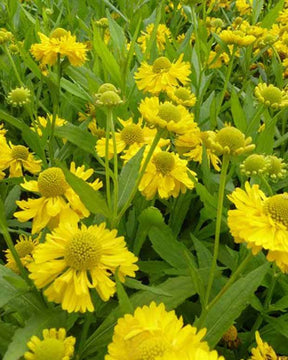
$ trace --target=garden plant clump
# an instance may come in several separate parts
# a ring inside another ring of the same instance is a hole
[[[288,124],[288,1],[258,0],[150,0],[125,1],[121,0],[1,0],[0,5],[0,309],[0,359],[7,360],[283,360],[288,358],[288,190],[287,166]]]

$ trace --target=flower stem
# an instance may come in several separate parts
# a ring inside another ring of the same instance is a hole
[[[116,222],[118,224],[124,214],[131,203],[137,191],[138,187],[139,184],[144,174],[148,164],[149,163],[152,156],[157,145],[160,140],[161,136],[165,130],[161,129],[162,130],[158,130],[152,143],[148,153],[145,159],[143,166],[142,166],[137,178],[133,189],[126,203],[123,207],[119,213],[117,217]]]
[[[214,249],[211,267],[210,270],[207,288],[206,292],[205,301],[206,306],[208,305],[211,290],[214,279],[219,249],[220,237],[221,228],[221,224],[223,205],[224,196],[226,180],[227,171],[230,159],[229,154],[224,154],[223,159],[221,173],[220,177],[220,181],[218,197],[217,210],[216,225],[215,234]]]
[[[247,135],[249,135],[254,132],[257,128],[258,122],[260,117],[264,111],[265,110],[265,106],[261,105],[255,113],[248,126],[246,131]]]
[[[110,127],[110,119],[111,115],[110,114],[111,110],[109,109],[107,113],[106,128],[105,150],[105,168],[106,188],[106,194],[108,207],[111,211],[111,196],[110,182],[110,178],[109,155],[109,147]]]
[[[17,68],[13,59],[9,50],[9,49],[5,43],[4,47],[4,51],[5,49],[6,54],[8,57],[13,69],[17,79],[20,85],[23,85],[23,83],[18,72]]]

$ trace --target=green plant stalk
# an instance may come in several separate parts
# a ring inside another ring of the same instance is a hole
[[[259,119],[259,118],[265,110],[265,106],[263,105],[261,106],[260,106],[254,115],[249,124],[247,128],[246,134],[247,132],[248,136],[255,125],[256,125]]]
[[[57,89],[56,100],[53,105],[53,114],[51,127],[50,132],[49,144],[48,147],[49,147],[50,163],[52,166],[55,163],[54,156],[53,144],[55,129],[56,118],[59,112],[60,95],[60,91],[61,71],[61,61],[60,56],[58,53],[57,64]]]
[[[223,89],[222,89],[219,101],[219,105],[216,112],[216,119],[220,112],[221,108],[225,95],[225,93],[227,89],[229,80],[231,76],[232,71],[237,47],[234,44],[233,48],[232,53],[229,64],[227,70],[224,82]]]
[[[220,291],[215,297],[207,306],[207,310],[209,310],[221,297],[229,288],[235,281],[249,262],[253,256],[252,252],[250,250],[249,252],[242,262],[240,264],[233,274],[231,275],[229,279]]]
[[[5,43],[4,48],[5,52],[8,57],[13,69],[17,79],[20,85],[23,85],[23,83],[19,74],[17,68],[13,59],[9,50],[9,49]]]
[[[119,192],[118,175],[118,161],[117,146],[115,134],[115,129],[113,119],[113,113],[111,108],[108,109],[107,117],[107,121],[110,121],[110,125],[112,136],[113,146],[113,150],[114,170],[114,177],[113,181],[114,181],[113,202],[113,214],[112,223],[111,225],[113,226],[114,219],[117,217],[118,196]]]
[[[78,352],[80,355],[80,359],[81,357],[81,353],[83,349],[83,347],[85,343],[88,336],[89,329],[93,319],[93,313],[87,312],[85,318],[85,319],[82,330],[81,329],[81,334],[78,348]]]
[[[144,174],[148,164],[153,154],[155,149],[159,142],[162,134],[164,133],[165,129],[160,129],[162,130],[158,130],[152,143],[143,165],[139,173],[137,178],[133,189],[126,203],[121,210],[118,215],[116,220],[116,224],[118,224],[124,214],[131,203],[135,195],[136,195],[139,184]]]
[[[266,187],[269,194],[269,196],[273,196],[273,194],[274,196],[273,191],[270,185],[266,179],[264,175],[261,175],[260,177],[265,186]]]
[[[109,112],[111,112],[110,108],[107,113],[106,125],[106,129],[105,148],[105,169],[106,189],[106,194],[108,207],[111,212],[111,196],[110,177],[110,170],[111,172],[109,165],[109,143],[110,131],[110,127]]]
[[[221,223],[223,207],[224,194],[225,190],[226,179],[227,171],[229,164],[230,158],[229,154],[224,154],[223,157],[222,167],[221,171],[219,188],[217,208],[216,226],[215,233],[214,249],[213,254],[212,262],[210,270],[208,282],[205,298],[205,305],[207,306],[209,299],[212,286],[214,280],[217,261],[218,256],[220,239]]]

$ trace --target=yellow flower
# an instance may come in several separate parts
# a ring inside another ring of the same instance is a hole
[[[51,167],[41,172],[38,178],[38,181],[25,181],[21,186],[26,190],[38,193],[42,196],[36,199],[32,199],[17,201],[17,205],[23,210],[13,214],[19,221],[24,222],[33,219],[32,230],[32,234],[37,233],[47,226],[53,228],[57,226],[60,220],[66,221],[70,221],[69,217],[76,217],[77,221],[79,218],[88,217],[90,213],[81,201],[79,197],[66,181],[63,171],[59,168],[55,167]],[[84,166],[76,168],[75,163],[71,162],[70,171],[85,181],[94,173],[93,169],[84,170]],[[102,183],[97,178],[94,182],[89,184],[95,191],[102,187]]]
[[[237,209],[228,211],[228,225],[236,243],[241,243],[246,242],[248,248],[251,248],[254,255],[258,253],[263,248],[268,251],[267,258],[270,261],[275,261],[282,272],[288,272],[288,245],[287,241],[288,233],[288,193],[278,194],[267,198],[264,193],[260,190],[258,185],[251,186],[247,181],[245,184],[245,191],[237,187],[234,192],[228,196],[229,200],[233,202]]]
[[[155,137],[157,130],[155,129],[151,129],[145,126],[142,126],[142,119],[139,120],[137,124],[133,123],[133,119],[131,117],[126,121],[122,120],[118,118],[119,122],[123,125],[123,129],[115,133],[117,153],[122,153],[125,149],[125,159],[127,160],[136,154],[141,147],[146,144],[150,144],[151,145]],[[105,157],[106,143],[106,139],[103,137],[97,141],[96,148],[97,153],[101,157]],[[113,140],[109,138],[108,157],[110,159],[112,159],[114,153]],[[166,139],[165,144],[170,143]],[[164,146],[163,142],[161,146]],[[132,156],[128,155],[133,154]]]
[[[48,127],[51,126],[53,118],[53,116],[52,114],[48,114],[46,118],[42,116],[38,116],[36,124],[37,126],[37,127],[35,130],[34,126],[29,127],[34,131],[36,131],[39,136],[42,136],[43,134],[43,128],[44,130],[47,126],[48,123]],[[65,119],[61,118],[57,115],[56,116],[55,123],[55,127],[60,127],[66,124],[67,122]]]
[[[161,51],[165,50],[166,40],[167,38],[169,42],[171,38],[171,31],[167,28],[165,24],[160,24],[157,26],[156,37],[156,42],[158,50]],[[137,39],[137,43],[139,43],[142,52],[145,53],[147,46],[147,42],[149,42],[152,33],[154,29],[154,24],[150,24],[146,27],[145,31],[141,31],[141,36]]]
[[[222,41],[228,44],[240,46],[248,46],[256,41],[256,37],[252,35],[248,35],[244,32],[240,30],[223,30],[219,35]]]
[[[133,315],[127,314],[122,318],[119,319],[114,329],[113,342],[108,345],[108,353],[105,357],[105,360],[147,360],[190,360],[197,359],[218,360],[217,351],[210,352],[207,342],[202,341],[207,329],[201,329],[198,333],[196,328],[189,325],[184,326],[182,317],[177,318],[175,311],[171,311],[167,312],[163,303],[157,305],[153,301],[149,306],[137,307]],[[225,360],[222,356],[219,360]]]
[[[15,249],[24,267],[27,267],[28,264],[33,261],[33,260],[32,256],[35,249],[39,243],[38,239],[40,238],[38,237],[33,240],[31,236],[29,236],[22,234],[16,242],[15,247]],[[7,267],[13,271],[19,274],[21,272],[20,271],[10,250],[8,249],[3,252],[5,252],[6,262],[5,266]]]
[[[203,145],[205,145],[208,162],[212,164],[212,165],[216,171],[220,171],[220,166],[221,162],[219,158],[215,153],[215,151],[211,148],[208,140],[207,139],[211,137],[215,137],[215,133],[211,131],[200,132],[200,128],[196,127],[190,130],[186,133],[177,137],[175,141],[175,145],[178,152],[188,158],[188,160],[192,160],[197,162],[202,163]]]
[[[76,42],[76,36],[72,35],[71,32],[60,28],[56,28],[49,37],[39,32],[38,34],[40,38],[41,43],[32,45],[30,50],[35,59],[45,65],[47,64],[52,66],[57,62],[58,55],[62,58],[67,56],[69,61],[71,65],[76,66],[81,66],[86,61],[87,44]]]
[[[258,154],[252,154],[246,158],[240,166],[241,172],[247,176],[248,177],[249,177],[253,175],[259,175],[264,174],[267,172],[268,166],[268,162],[264,155]]]
[[[197,126],[194,121],[194,115],[187,110],[184,106],[180,105],[174,105],[168,101],[163,102],[165,103],[160,103],[158,97],[153,97],[147,98],[141,101],[139,108],[140,112],[144,118],[150,125],[162,128],[165,128],[169,131],[176,132],[174,133],[182,134],[194,127]]]
[[[194,188],[194,181],[189,177],[196,177],[196,173],[190,170],[187,166],[187,161],[180,159],[178,154],[170,153],[157,148],[154,153],[151,159],[140,182],[138,189],[147,200],[153,199],[158,192],[159,197],[166,199],[171,196],[176,197],[181,193],[185,193],[187,189],[191,189]]]
[[[287,165],[284,161],[283,163],[283,159],[273,155],[268,155],[266,158],[266,159],[268,163],[268,170],[267,168],[268,175],[272,180],[276,181],[280,179],[283,179],[287,174]]]
[[[12,90],[8,93],[7,99],[8,103],[15,107],[19,106],[20,107],[30,102],[31,94],[30,90],[22,86],[23,87],[18,87]]]
[[[252,355],[250,359],[251,360],[268,360],[266,359],[273,360],[277,360],[278,358],[275,352],[271,346],[267,343],[262,341],[262,340],[258,331],[256,331],[255,334],[257,346],[256,348],[252,348],[251,353],[252,351]]]
[[[32,174],[38,174],[41,170],[42,160],[35,160],[33,154],[29,152],[28,148],[22,145],[14,145],[10,142],[8,146],[5,138],[0,138],[0,169],[4,170],[9,168],[9,177],[19,177],[23,176],[23,172],[22,168],[28,171]]]
[[[183,55],[182,53],[175,63],[171,63],[167,57],[160,57],[155,60],[152,66],[145,62],[143,62],[138,70],[135,74],[135,78],[138,89],[145,92],[149,92],[156,95],[162,91],[166,91],[169,87],[173,86],[186,85],[190,81],[189,76],[191,72],[190,68],[190,64],[187,62],[183,62]]]
[[[287,91],[283,90],[281,90],[271,84],[267,86],[267,84],[265,83],[259,83],[255,88],[255,95],[260,102],[275,109],[283,108],[288,106],[288,95]]]
[[[36,336],[32,336],[27,345],[30,351],[29,352],[25,352],[24,357],[25,360],[63,360],[67,360],[71,359],[74,353],[74,347],[76,340],[73,336],[66,337],[66,331],[63,327],[56,331],[55,327],[50,329],[44,329],[42,333],[43,340]]]
[[[61,304],[62,308],[70,312],[79,312],[94,311],[94,307],[91,299],[90,289],[95,289],[103,301],[108,301],[111,296],[115,293],[115,283],[111,280],[111,276],[118,268],[118,276],[123,283],[126,275],[135,277],[135,272],[139,268],[134,264],[137,260],[137,257],[127,249],[123,236],[117,237],[117,231],[105,229],[105,223],[86,227],[83,223],[79,229],[77,222],[69,219],[60,223],[58,227],[52,233],[47,235],[45,243],[39,245],[34,253],[34,263],[29,264],[30,277],[38,288],[45,288],[44,293],[50,301]]]
[[[208,61],[207,60],[207,65],[209,68],[210,69],[220,68],[223,64],[228,64],[229,62],[229,56],[226,52],[218,54],[220,53],[214,51],[210,51]]]
[[[196,102],[196,98],[195,94],[191,92],[192,91],[188,88],[182,87],[172,87],[167,89],[167,94],[172,101],[178,105],[182,105],[185,106],[190,107],[194,106]]]
[[[251,14],[253,2],[253,0],[236,0],[236,4],[235,2],[236,7],[239,12],[241,16],[244,15],[249,14],[247,15]]]
[[[235,156],[251,151],[255,148],[255,144],[251,144],[252,139],[251,137],[245,138],[245,135],[238,129],[234,127],[230,126],[226,126],[217,132],[215,136],[209,136],[207,139],[210,148],[220,155],[225,154],[229,154]]]

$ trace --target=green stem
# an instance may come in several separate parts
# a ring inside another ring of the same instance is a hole
[[[250,135],[253,131],[257,130],[258,124],[259,119],[263,112],[264,112],[265,108],[265,106],[263,105],[258,108],[258,109],[255,113],[253,117],[249,123],[248,127],[247,128],[247,132],[246,130],[247,135]]]
[[[81,334],[78,349],[78,353],[81,354],[82,350],[88,336],[89,329],[93,319],[93,313],[88,313],[90,312],[86,313],[86,319],[85,319],[81,332]]]
[[[218,198],[217,209],[216,226],[215,233],[214,250],[213,255],[212,262],[209,275],[208,283],[206,292],[205,301],[206,306],[208,305],[211,290],[215,275],[216,268],[219,249],[220,238],[221,226],[222,215],[224,195],[225,189],[226,180],[226,176],[230,158],[228,154],[224,154],[223,159],[220,180]]]
[[[119,213],[117,217],[116,222],[118,224],[124,214],[131,203],[138,189],[139,184],[144,174],[148,164],[161,137],[165,130],[161,129],[162,130],[158,130],[156,135],[152,143],[143,165],[139,173],[137,178],[133,189],[126,203],[123,207]]]
[[[110,126],[109,113],[111,110],[109,109],[107,114],[106,125],[106,129],[105,148],[105,169],[106,187],[106,191],[107,203],[110,210],[111,210],[111,197],[110,178],[110,170],[111,172],[109,165],[109,146],[110,130]]]
[[[269,194],[269,196],[273,196],[274,194],[272,189],[270,185],[266,179],[264,175],[261,175],[260,177],[265,186],[266,187]]]
[[[250,250],[249,252],[242,262],[240,264],[233,274],[231,275],[229,279],[220,291],[216,296],[207,306],[207,310],[213,306],[221,297],[229,288],[235,281],[241,273],[253,256],[252,252]]]
[[[9,49],[6,44],[4,46],[5,52],[8,57],[13,69],[17,79],[20,85],[23,85],[23,83],[19,74],[17,68],[13,59],[9,50]]]

